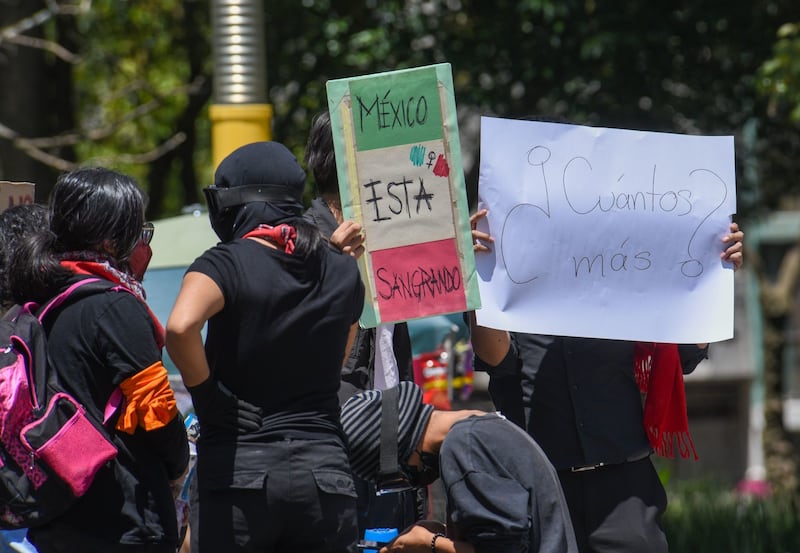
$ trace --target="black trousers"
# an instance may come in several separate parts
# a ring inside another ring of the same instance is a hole
[[[29,534],[29,540],[37,549],[38,553],[174,553],[176,549],[175,545],[156,544],[125,545],[99,540],[87,534],[83,531],[77,530],[65,526],[61,526],[44,533],[37,533]]]
[[[308,553],[350,553],[356,550],[357,532],[356,493],[345,449],[336,439],[286,439],[265,444],[259,454],[260,464],[247,474],[238,474],[233,483],[223,486],[203,481],[203,473],[198,470],[198,479],[193,487],[190,521],[192,553],[275,553],[293,551]]]
[[[562,469],[558,473],[568,506],[580,553],[667,553],[669,547],[660,521],[667,505],[666,493],[649,458],[638,461],[602,467],[592,470],[577,472]]]

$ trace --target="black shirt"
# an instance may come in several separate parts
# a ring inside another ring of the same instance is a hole
[[[499,408],[514,418],[524,411],[522,423],[558,469],[606,463],[619,463],[640,458],[649,454],[650,446],[643,425],[642,399],[634,375],[634,342],[512,333],[513,346],[506,358],[495,368],[476,358],[476,369],[489,371],[492,379],[499,378],[492,395]],[[705,352],[693,345],[680,345],[679,350],[684,373],[691,372],[705,356]]]
[[[318,263],[268,247],[249,239],[238,239],[209,249],[187,270],[205,274],[218,285],[224,297],[225,307],[208,321],[206,353],[212,374],[240,398],[262,408],[265,418],[262,431],[237,437],[238,444],[262,442],[268,435],[296,431],[340,433],[338,397],[339,375],[350,327],[359,317],[363,306],[364,292],[355,261],[324,244]],[[211,444],[201,432],[200,446],[208,448]]]

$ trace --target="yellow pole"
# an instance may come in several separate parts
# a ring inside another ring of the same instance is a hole
[[[209,108],[209,115],[211,123],[211,138],[213,165],[215,168],[230,153],[237,148],[248,143],[272,140],[272,127],[273,109],[271,104],[212,104]]]
[[[273,108],[268,102],[266,50],[265,43],[264,0],[211,0],[212,50],[214,69],[213,95],[210,110],[212,161],[215,168],[226,156],[239,147],[252,142],[271,140],[272,130]]]

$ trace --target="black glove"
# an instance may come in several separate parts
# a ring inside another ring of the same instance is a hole
[[[201,426],[201,432],[206,429],[229,431],[234,431],[239,434],[256,431],[261,427],[262,409],[238,398],[220,382],[210,377],[201,383],[187,388],[191,396],[195,411]]]

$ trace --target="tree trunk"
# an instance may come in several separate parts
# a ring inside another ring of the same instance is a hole
[[[786,346],[787,327],[795,297],[798,280],[800,276],[800,245],[795,245],[782,257],[775,279],[769,279],[762,271],[759,277],[761,293],[761,308],[763,320],[764,384],[764,406],[765,426],[763,436],[763,444],[767,477],[774,491],[780,494],[795,495],[800,489],[798,482],[798,467],[797,456],[792,437],[783,424],[783,402],[785,385],[783,376],[784,354]],[[754,260],[756,268],[760,269],[761,261],[756,254]]]
[[[194,164],[194,156],[198,140],[196,128],[197,120],[211,96],[211,77],[204,69],[204,63],[210,55],[210,49],[207,38],[203,36],[201,30],[208,27],[209,7],[207,2],[184,1],[184,31],[179,38],[183,49],[187,54],[190,68],[189,83],[201,83],[189,93],[188,103],[178,120],[174,131],[183,132],[186,138],[179,146],[150,163],[148,170],[149,199],[148,218],[158,218],[163,214],[168,179],[175,163],[180,162],[179,173],[180,177],[181,195],[184,206],[199,203],[198,190],[198,179]],[[160,137],[159,142],[166,140],[168,136]],[[210,180],[204,176],[203,181],[211,184]]]
[[[57,132],[54,126],[58,119],[54,112],[50,96],[50,91],[64,91],[53,75],[42,50],[14,44],[7,41],[0,44],[0,72],[3,76],[4,86],[0,87],[0,123],[22,138],[49,136]],[[16,146],[13,139],[4,136],[0,141],[0,177],[5,180],[29,181],[37,184],[36,201],[44,203],[57,171],[30,157]],[[43,0],[0,0],[0,28],[19,22],[45,6]],[[41,38],[41,26],[27,31],[26,35]]]
[[[783,405],[784,389],[783,366],[787,317],[765,317],[763,342],[764,360],[764,408],[765,426],[763,436],[764,455],[768,481],[775,492],[793,496],[798,490],[798,472],[797,459],[793,442],[783,423]]]

